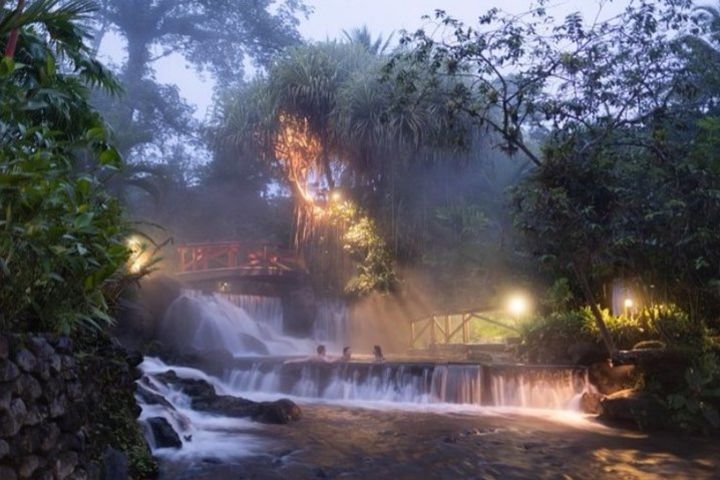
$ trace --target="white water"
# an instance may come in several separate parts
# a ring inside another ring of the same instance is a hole
[[[266,448],[267,442],[259,439],[256,433],[262,426],[247,419],[235,418],[203,413],[190,409],[190,399],[181,392],[153,379],[152,374],[165,372],[170,369],[160,361],[148,358],[139,366],[146,375],[143,384],[144,388],[162,396],[172,405],[171,409],[159,404],[150,405],[142,401],[140,397],[135,397],[142,409],[139,419],[144,429],[146,437],[154,455],[165,458],[177,459],[190,458],[212,458],[220,460],[256,455]],[[145,421],[153,417],[161,417],[166,419],[181,439],[182,445],[181,449],[169,448],[158,448],[152,432]],[[173,367],[180,377],[210,380],[218,389],[219,383],[199,370],[183,367]]]
[[[329,353],[339,354],[344,346],[347,320],[347,311],[343,303],[338,301],[320,301],[318,305],[312,338],[300,339],[283,334],[283,308],[280,298],[229,294],[217,294],[207,295],[197,291],[187,290],[170,305],[160,326],[160,340],[176,347],[179,351],[200,353],[222,350],[236,357],[271,355],[296,356],[308,356],[314,353],[317,345],[324,344]]]
[[[505,371],[476,365],[430,365],[420,366],[389,364],[378,365],[360,364],[270,364],[257,360],[247,368],[228,369],[223,376],[224,388],[229,389],[234,395],[250,397],[258,393],[269,393],[311,399],[338,401],[368,401],[431,404],[459,404],[485,406],[551,409],[577,409],[577,398],[590,387],[581,372],[568,369],[543,370],[537,369]]]

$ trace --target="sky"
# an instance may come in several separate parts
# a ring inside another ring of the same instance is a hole
[[[479,16],[491,8],[496,7],[511,13],[522,13],[530,7],[530,0],[306,0],[306,4],[314,8],[314,13],[300,22],[299,31],[308,40],[317,41],[342,37],[344,30],[349,31],[356,27],[367,26],[374,36],[380,35],[384,38],[403,29],[413,31],[428,24],[421,17],[425,15],[432,15],[436,9],[440,8],[468,24],[474,24]],[[158,61],[155,65],[158,81],[178,85],[181,93],[196,108],[195,117],[204,119],[211,104],[214,85],[212,79],[198,74],[177,54]],[[598,13],[599,0],[557,0],[550,3],[549,9],[554,17],[561,18],[572,12],[579,11],[587,17],[593,17]],[[121,39],[110,37],[103,42],[101,56],[119,63],[123,56]],[[602,8],[602,16],[608,16],[621,11],[630,0],[615,0],[611,2],[604,0]]]

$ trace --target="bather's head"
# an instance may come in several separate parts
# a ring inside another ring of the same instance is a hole
[[[349,346],[345,346],[343,350],[343,359],[346,360],[350,360],[351,358],[352,352],[351,354],[351,349]]]
[[[324,357],[326,353],[326,349],[324,345],[318,345],[317,349],[316,350],[318,356]]]

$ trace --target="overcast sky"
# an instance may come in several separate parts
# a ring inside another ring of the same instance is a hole
[[[366,25],[375,36],[381,35],[385,38],[392,33],[404,29],[412,31],[421,27],[426,23],[420,18],[440,8],[469,24],[474,24],[479,16],[492,7],[498,7],[508,12],[519,13],[528,10],[530,0],[306,0],[307,4],[314,8],[314,13],[307,19],[302,20],[299,29],[304,38],[317,41],[340,37],[343,31]],[[176,55],[161,60],[155,65],[158,80],[164,83],[174,83],[178,85],[182,94],[189,102],[197,107],[196,117],[204,118],[211,101],[213,88],[212,80],[198,75],[186,65],[182,57]],[[595,16],[600,6],[599,0],[556,0],[549,9],[554,17],[561,18],[574,11],[580,11],[587,17]],[[107,57],[119,62],[122,57],[122,44],[111,36],[103,45],[103,51]],[[602,4],[602,16],[614,14],[623,9],[631,0],[615,0],[611,2],[606,1]]]

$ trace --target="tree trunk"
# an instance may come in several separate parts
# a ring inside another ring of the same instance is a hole
[[[15,53],[19,32],[19,28],[14,28],[10,33],[6,46],[5,55],[6,57],[13,58]],[[25,0],[18,0],[18,3],[16,11],[13,15],[20,15],[22,12],[25,4]]]
[[[617,349],[604,321],[603,317],[586,276],[579,268],[575,267],[576,277],[577,277],[586,300],[589,304],[594,318],[606,348],[611,359],[617,357]]]

